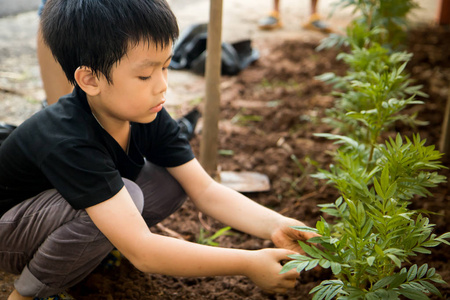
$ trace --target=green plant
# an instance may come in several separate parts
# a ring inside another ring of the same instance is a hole
[[[241,109],[231,120],[231,121],[233,124],[237,124],[243,126],[247,126],[252,122],[258,122],[262,121],[263,117],[259,115],[246,115],[245,113],[245,109]]]
[[[329,111],[327,122],[339,128],[341,135],[324,133],[316,135],[335,141],[339,146],[334,155],[335,164],[313,176],[326,180],[338,189],[340,196],[334,203],[321,205],[322,211],[334,217],[334,223],[330,224],[323,218],[316,223],[316,228],[295,227],[299,230],[316,232],[321,236],[308,240],[311,245],[298,241],[307,255],[290,255],[293,260],[284,265],[282,273],[294,269],[300,272],[309,270],[319,265],[324,268],[330,268],[336,279],[323,281],[320,285],[311,290],[314,295],[313,299],[365,299],[372,300],[397,299],[401,296],[411,299],[429,299],[427,293],[442,296],[433,283],[445,283],[435,271],[426,264],[419,266],[410,263],[410,256],[431,253],[429,249],[443,243],[449,245],[450,233],[433,234],[434,226],[422,212],[408,209],[412,198],[430,196],[428,189],[447,180],[435,171],[443,167],[440,162],[442,155],[433,145],[429,146],[417,133],[411,139],[398,133],[394,138],[385,138],[386,131],[396,122],[417,123],[414,117],[401,112],[409,105],[423,103],[415,99],[417,95],[424,96],[420,86],[414,86],[404,70],[411,54],[386,48],[385,35],[391,23],[382,21],[383,16],[391,18],[385,9],[394,3],[403,2],[404,6],[397,11],[400,16],[413,1],[341,0],[342,5],[358,4],[365,22],[352,22],[346,42],[350,47],[350,53],[342,53],[338,56],[350,66],[347,74],[341,77],[331,73],[324,74],[318,78],[335,85],[336,106]]]
[[[299,195],[303,193],[304,187],[309,183],[308,179],[311,175],[311,174],[317,170],[318,163],[307,156],[300,161],[295,154],[291,154],[290,158],[291,158],[297,168],[297,174],[294,174],[293,178],[283,178],[281,179],[289,184],[289,191],[293,191],[294,193]]]
[[[225,227],[220,229],[213,234],[203,228],[200,228],[200,232],[198,237],[197,239],[197,243],[205,245],[213,246],[217,246],[220,244],[214,241],[221,236],[226,235],[232,235],[231,231],[230,233],[231,227]]]
[[[416,115],[399,114],[405,107],[412,104],[422,104],[422,101],[416,100],[416,96],[426,97],[428,96],[419,90],[423,87],[419,85],[412,85],[412,81],[404,68],[412,55],[405,52],[390,52],[376,43],[371,43],[368,48],[352,45],[351,53],[340,53],[337,58],[346,62],[349,68],[345,76],[338,76],[333,73],[326,73],[316,77],[319,79],[334,86],[335,106],[327,111],[327,118],[323,120],[345,134],[369,144],[376,144],[379,135],[395,122],[400,121],[413,125],[420,125],[424,124],[416,120]],[[359,126],[361,122],[367,126]]]
[[[414,0],[336,0],[333,4],[333,11],[340,8],[352,8],[352,13],[356,16],[347,28],[347,37],[335,35],[331,35],[329,39],[325,39],[322,47],[326,45],[328,46],[336,44],[344,44],[351,40],[358,43],[361,46],[367,39],[367,32],[371,32],[370,41],[378,43],[389,49],[398,48],[404,40],[406,36],[407,20],[407,15],[413,10],[420,7]]]
[[[341,194],[335,203],[321,205],[324,212],[336,217],[338,221],[334,224],[328,224],[323,218],[316,223],[316,228],[299,227],[295,229],[315,232],[321,235],[308,241],[318,244],[321,248],[300,243],[307,255],[292,255],[293,260],[283,266],[283,273],[294,268],[299,272],[311,269],[318,265],[324,268],[331,268],[337,279],[323,282],[310,292],[315,294],[313,299],[331,299],[336,296],[340,299],[398,299],[399,294],[411,299],[429,299],[424,293],[440,294],[431,282],[444,283],[435,270],[426,265],[418,266],[414,265],[409,268],[402,266],[409,263],[408,257],[421,253],[430,253],[429,249],[443,243],[450,245],[446,239],[450,238],[450,232],[438,236],[432,233],[433,225],[420,212],[406,208],[414,195],[429,196],[428,188],[445,181],[445,177],[432,172],[441,167],[438,160],[442,155],[431,146],[425,146],[425,142],[416,134],[411,142],[407,137],[403,140],[400,135],[377,147],[376,163],[371,168],[367,164],[367,151],[356,141],[342,136],[328,135],[327,137],[343,143],[342,150],[336,155],[337,163],[331,167],[330,171],[323,171],[319,176],[335,184]]]

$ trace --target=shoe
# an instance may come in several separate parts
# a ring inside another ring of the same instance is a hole
[[[275,11],[272,11],[269,15],[261,19],[258,23],[258,27],[263,30],[271,30],[279,28],[281,28],[283,25],[280,19],[279,12]]]
[[[64,292],[63,293],[59,293],[59,294],[48,297],[42,298],[37,298],[37,297],[32,300],[75,300],[72,296]]]
[[[319,31],[324,33],[328,33],[332,32],[332,31],[328,24],[322,20],[321,16],[317,14],[312,14],[308,22],[303,25],[304,30],[305,29]]]

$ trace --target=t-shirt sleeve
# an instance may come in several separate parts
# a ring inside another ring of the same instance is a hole
[[[102,202],[109,199],[118,193],[124,185],[123,180],[106,150],[102,151],[102,147],[85,141],[66,140],[53,147],[48,154],[43,159],[41,163],[41,170],[55,188],[74,209],[83,209]]]
[[[148,160],[157,165],[164,167],[175,167],[183,164],[193,159],[194,155],[191,147],[186,137],[180,134],[180,128],[177,122],[171,117],[167,111],[163,108],[154,121],[146,126],[146,130],[150,130],[151,142],[146,148],[145,155]]]

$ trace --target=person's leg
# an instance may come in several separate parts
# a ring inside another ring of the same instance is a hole
[[[15,274],[20,274],[15,283],[15,291],[11,296],[13,300],[16,294],[25,297],[47,297],[60,292],[76,284],[92,272],[114,247],[92,222],[85,210],[75,210],[66,202],[56,190],[48,190],[15,206],[0,218],[0,269]],[[142,211],[143,203],[142,193],[136,184],[125,179],[125,185],[140,211]]]
[[[67,79],[64,72],[59,64],[54,58],[49,48],[44,42],[42,36],[40,28],[38,31],[37,44],[37,53],[40,69],[41,77],[46,97],[47,104],[50,105],[57,102],[59,98],[63,96],[72,92],[73,87]]]
[[[9,296],[7,300],[31,300],[34,298],[32,297],[25,297],[21,295],[16,291],[18,290],[13,290],[13,291]]]
[[[273,9],[271,13],[267,16],[258,21],[258,26],[259,28],[265,30],[270,30],[282,27],[282,23],[280,17],[280,0],[274,0],[273,5]]]
[[[178,210],[187,199],[187,195],[181,186],[169,172],[164,168],[155,165],[147,161],[146,161],[145,166],[137,178],[136,182],[142,191],[144,196],[144,206],[142,214],[144,219],[149,227],[153,226],[160,222]]]
[[[56,61],[47,45],[44,43],[41,31],[39,26],[37,37],[37,54],[40,68],[41,78],[43,83],[43,87],[46,95],[46,102],[44,106],[56,103],[60,97],[72,92],[73,87],[67,79],[59,63]],[[38,15],[40,16],[47,0],[43,0],[38,11]]]
[[[311,15],[317,14],[317,6],[318,0],[311,0]]]
[[[321,32],[328,33],[332,31],[328,24],[323,21],[321,17],[318,13],[317,4],[318,6],[318,0],[311,0],[311,10],[309,20],[304,25],[303,23],[303,28],[310,30],[320,31]]]
[[[67,203],[55,190],[49,190],[16,206],[5,214],[0,220],[0,236],[5,237],[0,243],[0,269],[13,273],[22,273],[15,284],[16,290],[20,296],[30,296],[45,297],[60,292],[77,283],[94,270],[114,247],[95,226],[84,210],[74,210]],[[166,169],[147,162],[135,183],[123,179],[128,190],[150,228],[177,210],[185,201],[187,197],[180,184],[170,175]],[[52,216],[51,222],[43,216]]]
[[[280,0],[274,0],[273,7],[274,7],[274,11],[278,12],[279,14],[280,10]]]

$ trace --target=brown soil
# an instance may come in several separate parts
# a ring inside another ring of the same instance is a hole
[[[331,50],[316,52],[317,41],[284,40],[275,45],[263,41],[256,45],[263,55],[259,61],[235,77],[225,78],[222,84],[222,93],[219,149],[232,150],[234,154],[219,156],[219,164],[222,170],[237,171],[254,171],[269,175],[272,187],[271,192],[248,194],[248,196],[263,205],[313,226],[322,214],[316,204],[333,202],[339,196],[334,188],[309,177],[318,168],[326,168],[332,161],[329,151],[335,147],[328,141],[314,137],[314,133],[333,131],[319,120],[325,116],[325,109],[333,106],[333,98],[329,95],[331,88],[313,78],[325,72],[345,73],[345,66],[335,59],[337,51]],[[120,266],[110,272],[99,268],[91,275],[69,291],[77,299],[303,299],[312,299],[308,292],[322,281],[331,277],[330,272],[314,270],[302,273],[295,289],[284,295],[272,295],[263,292],[245,277],[176,278],[168,276],[145,274],[137,271],[125,258]],[[419,119],[428,121],[429,125],[412,130],[400,124],[394,129],[408,136],[417,131],[430,144],[438,145],[450,81],[450,46],[449,31],[441,28],[414,29],[407,50],[415,55],[408,66],[412,77],[425,86],[422,90],[430,95],[425,104],[409,109],[419,113]],[[203,225],[209,228],[214,232],[225,226],[206,216],[201,216],[190,202],[161,224],[176,232],[188,241],[195,241]],[[450,226],[446,219],[450,216],[448,183],[432,189],[433,197],[415,200],[410,208],[430,210],[438,214],[429,216],[438,234],[450,231]],[[450,269],[448,264],[450,249],[447,245],[433,249],[433,254],[415,257],[413,263],[427,263],[441,274],[444,280],[450,283]],[[234,232],[233,236],[223,236],[218,239],[220,246],[248,249],[256,249],[274,246],[269,242],[254,238],[241,232]],[[0,298],[4,299],[11,290],[14,277],[0,272]],[[438,286],[446,299],[450,298],[450,287]],[[192,142],[194,149],[198,152],[200,138],[196,136]],[[155,233],[168,234],[160,228],[151,228]],[[293,161],[293,155],[299,160],[301,168]],[[442,170],[441,174],[450,176],[449,170]]]

